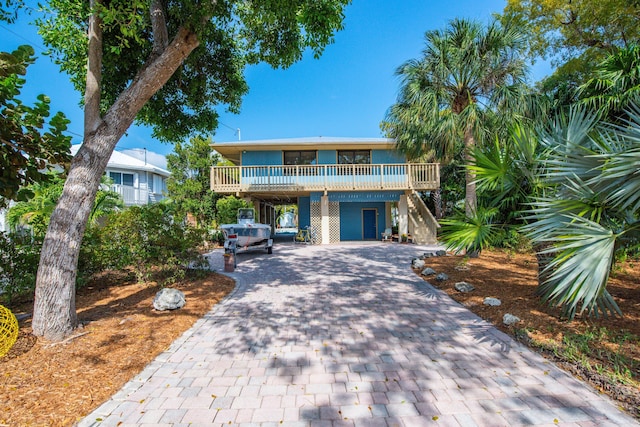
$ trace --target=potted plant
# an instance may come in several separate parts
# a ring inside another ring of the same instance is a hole
[[[401,243],[406,243],[408,242],[408,238],[407,234],[404,234],[404,232],[401,236]]]

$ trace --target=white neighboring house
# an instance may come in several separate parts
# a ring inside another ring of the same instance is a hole
[[[125,206],[142,205],[154,203],[163,199],[166,191],[166,178],[170,176],[170,172],[166,170],[147,162],[118,151],[113,151],[106,168],[105,175],[110,178],[113,183],[110,189],[122,195]],[[73,145],[71,149],[72,156],[76,154],[81,145]]]
[[[147,162],[118,151],[114,151],[107,165],[105,173],[113,182],[111,189],[122,196],[125,206],[142,205],[158,202],[163,199],[166,188],[166,178],[170,176],[170,172],[164,169]],[[9,232],[9,227],[6,217],[6,209],[0,209],[0,232]],[[81,145],[77,144],[71,147],[71,154],[75,155]],[[14,203],[10,201],[9,206]],[[154,153],[154,157],[159,156]]]

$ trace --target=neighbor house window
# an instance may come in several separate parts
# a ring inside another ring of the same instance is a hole
[[[370,150],[340,150],[337,152],[338,160],[338,164],[371,164],[371,154]]]
[[[134,186],[134,174],[125,173],[117,172],[109,172],[109,176],[113,182],[115,184],[129,186]]]
[[[313,165],[317,164],[317,154],[315,150],[308,150],[306,151],[284,151],[284,165]]]

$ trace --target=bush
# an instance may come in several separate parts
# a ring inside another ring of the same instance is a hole
[[[0,232],[0,287],[2,299],[9,305],[16,297],[28,295],[34,293],[42,241],[31,236],[19,233],[8,233]]]
[[[203,232],[176,220],[168,207],[161,204],[132,207],[122,212],[110,215],[104,228],[100,230],[102,236],[98,244],[98,248],[90,248],[90,252],[101,251],[99,256],[94,255],[94,265],[101,268],[122,268],[132,265],[136,268],[137,280],[144,281],[149,279],[154,268],[158,268],[165,277],[165,283],[171,283],[182,278],[186,269],[193,267],[201,267],[206,262],[197,249],[203,240]]]
[[[497,232],[495,237],[490,242],[492,246],[500,248],[509,249],[519,253],[532,252],[532,245],[530,240],[525,236],[517,231],[515,227],[511,227],[503,228]]]

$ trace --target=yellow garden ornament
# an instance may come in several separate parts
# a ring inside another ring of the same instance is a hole
[[[16,341],[18,336],[19,330],[18,321],[12,312],[7,308],[1,305],[0,306],[0,358],[7,354]]]

